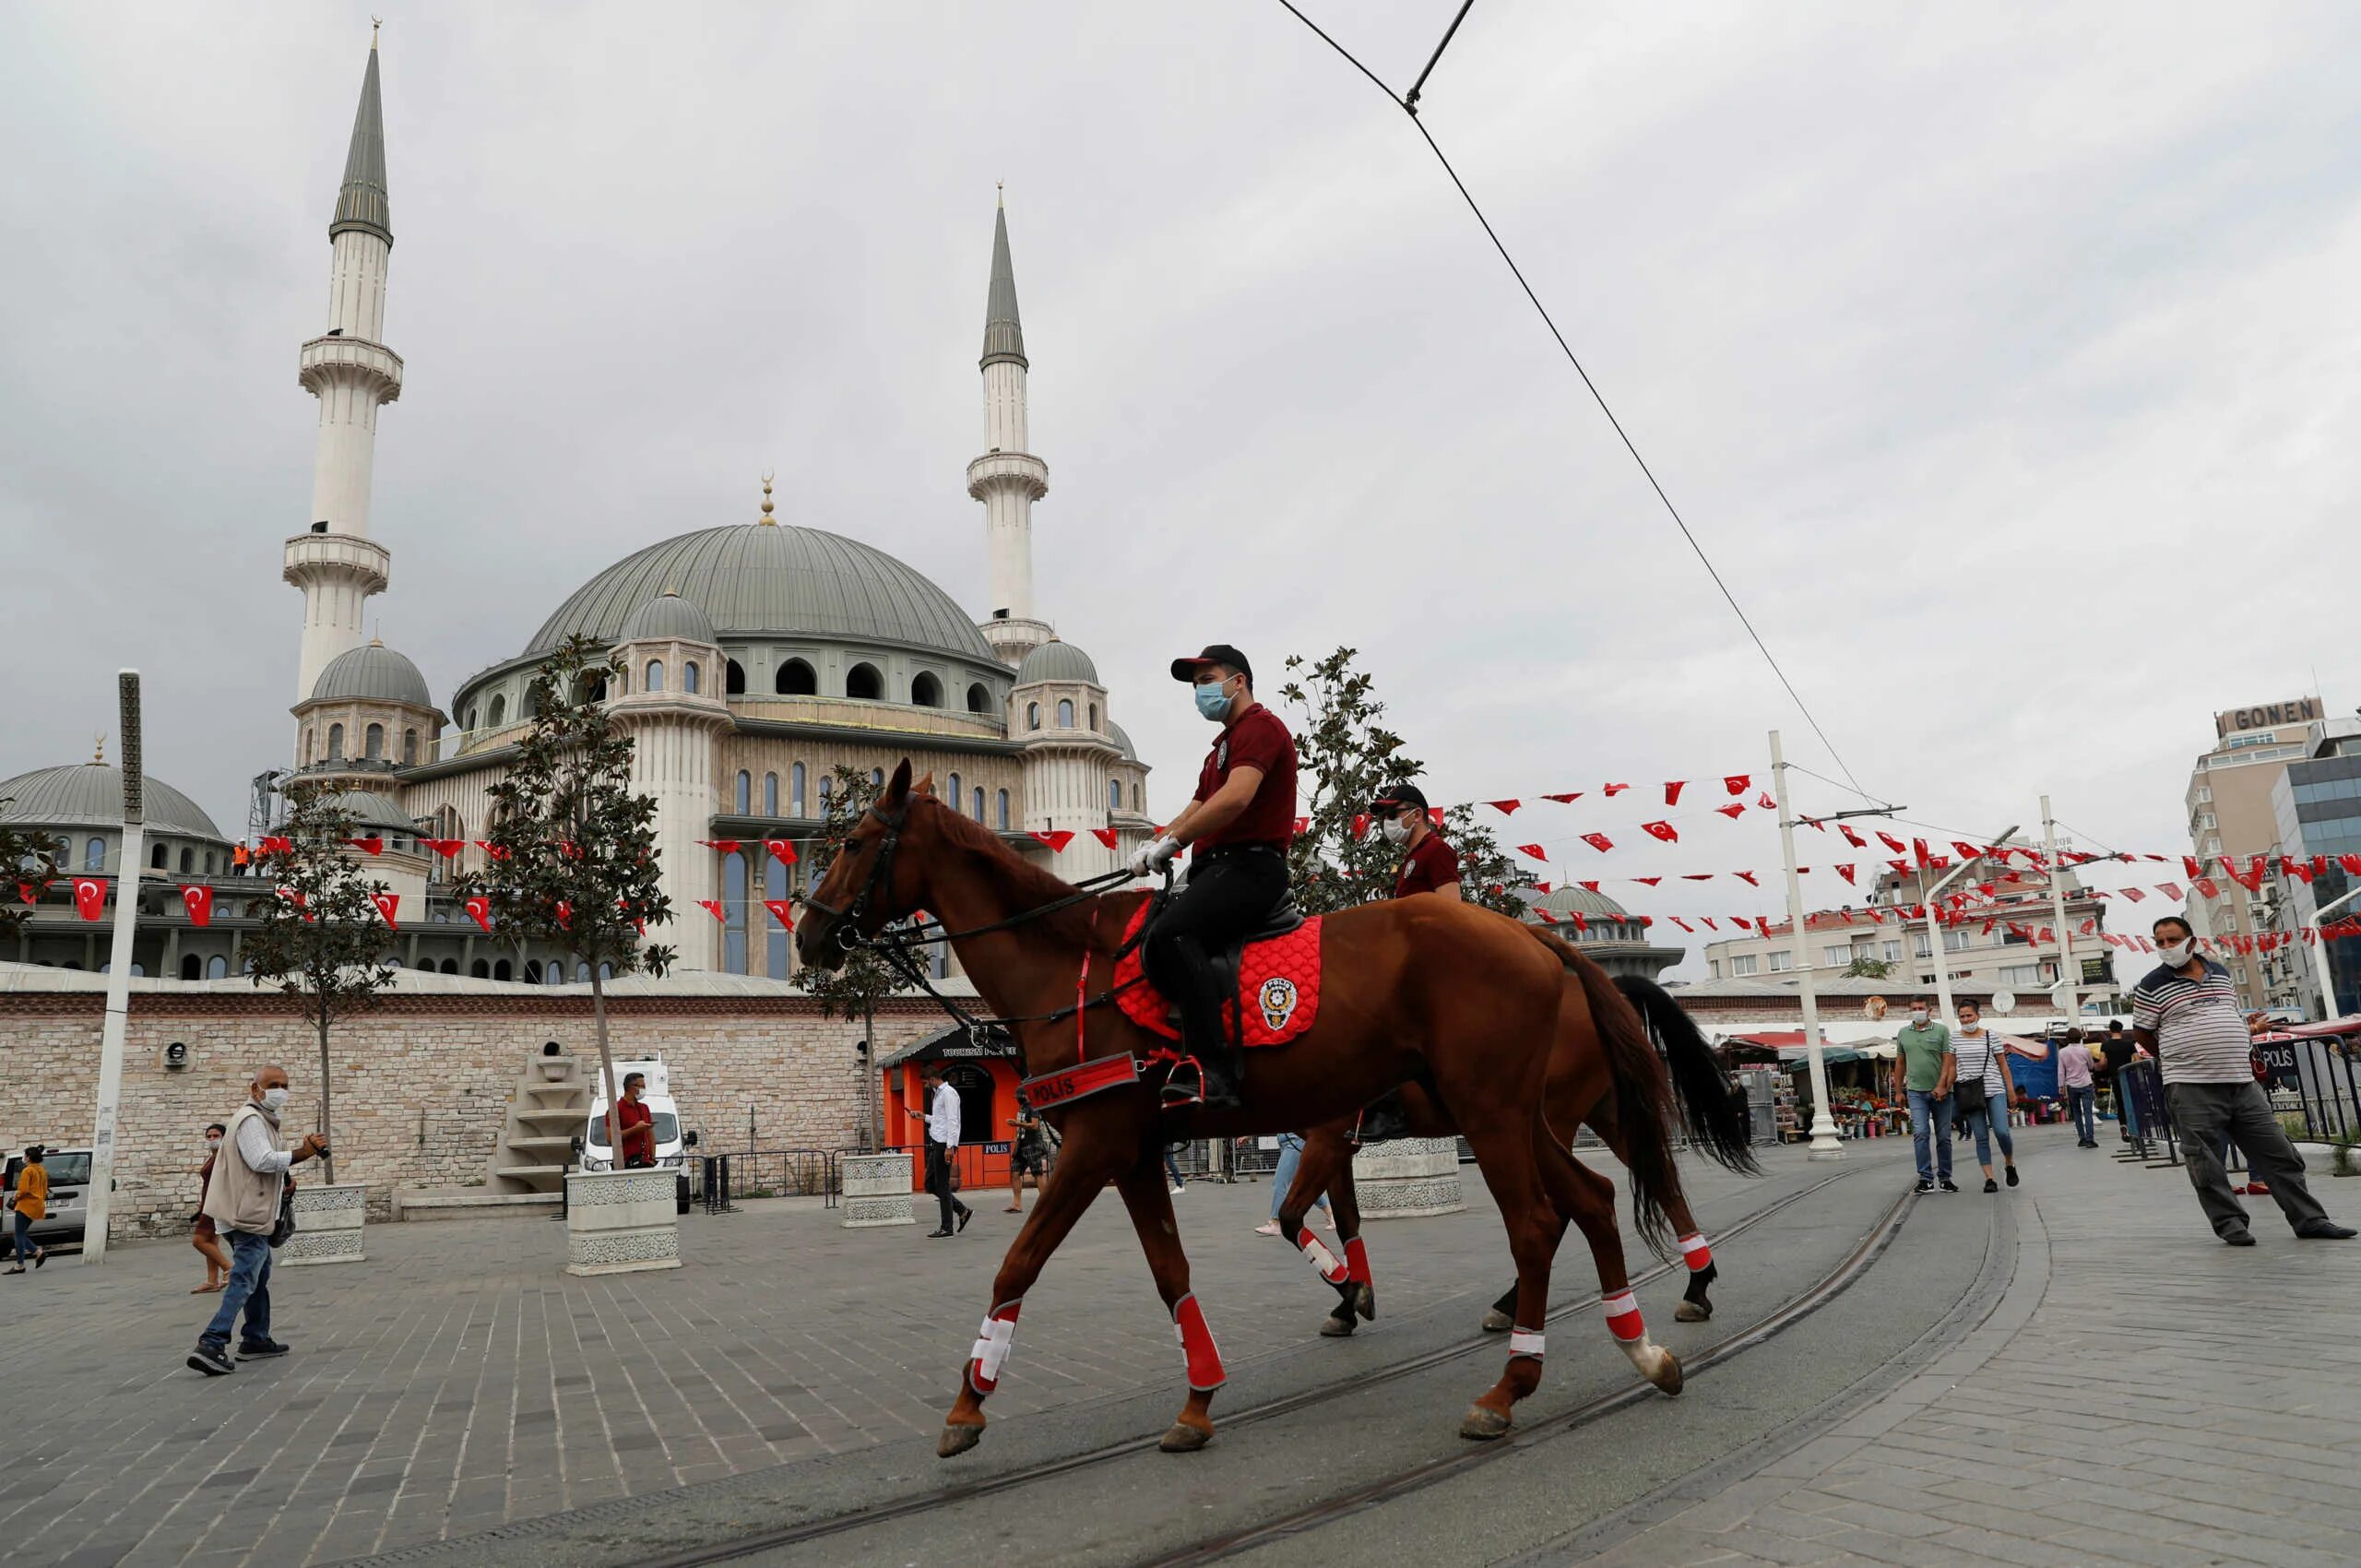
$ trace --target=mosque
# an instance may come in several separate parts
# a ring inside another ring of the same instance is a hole
[[[320,410],[308,527],[285,541],[282,576],[303,600],[290,758],[266,790],[328,786],[382,848],[370,867],[402,900],[394,954],[403,968],[523,985],[583,980],[555,958],[488,935],[465,917],[451,883],[481,864],[491,799],[531,717],[527,687],[538,665],[568,636],[582,633],[612,648],[623,670],[606,699],[635,737],[635,787],[653,798],[680,968],[789,980],[795,965],[790,936],[764,903],[803,892],[810,856],[790,864],[762,852],[763,839],[809,840],[819,829],[838,766],[881,777],[908,755],[953,804],[1071,881],[1114,868],[1150,834],[1145,767],[1119,725],[1093,660],[1038,613],[1032,585],[1032,507],[1047,494],[1050,470],[1028,439],[1026,351],[1004,208],[995,214],[982,349],[985,450],[967,466],[967,494],[983,507],[989,593],[980,619],[917,568],[846,534],[776,522],[768,485],[748,519],[678,532],[588,575],[506,659],[458,679],[443,707],[416,661],[362,636],[367,602],[391,586],[392,548],[372,531],[371,495],[376,420],[401,394],[405,362],[385,340],[393,232],[376,44],[373,41],[328,237],[332,254],[328,323],[300,350],[298,380]],[[148,864],[131,873],[143,905],[135,966],[148,976],[199,980],[235,976],[259,884],[232,873],[232,838],[184,793],[147,778]],[[55,840],[62,870],[121,881],[121,773],[97,760],[28,772],[0,783],[0,819]],[[104,968],[107,926],[81,920],[62,880],[2,958],[62,968]],[[201,882],[216,891],[209,921],[194,924],[178,890]],[[467,843],[456,859],[429,848],[428,839]]]

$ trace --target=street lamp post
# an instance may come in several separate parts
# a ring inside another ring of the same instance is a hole
[[[1842,1158],[1843,1150],[1831,1112],[1824,1051],[1811,968],[1807,965],[1799,966],[1799,992],[1814,1111],[1808,1157],[1816,1160]],[[1790,809],[1780,733],[1774,730],[1769,736],[1774,781],[1780,825],[1791,930],[1800,957],[1809,958],[1805,914],[1794,840],[1795,821]]]
[[[144,810],[139,673],[132,669],[119,671],[119,761],[123,775],[123,827],[115,883],[116,905],[102,1027],[90,1178],[85,1199],[85,1230],[81,1259],[86,1265],[103,1263],[107,1253],[116,1148],[117,1123],[127,1021],[128,988],[134,949],[143,856]]]

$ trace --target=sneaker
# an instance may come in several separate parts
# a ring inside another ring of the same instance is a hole
[[[271,1338],[258,1341],[242,1341],[237,1349],[238,1360],[248,1360],[286,1355],[291,1348]]]
[[[1998,1193],[1999,1189],[1999,1183],[1994,1179],[1987,1177],[1984,1182],[1982,1190],[1985,1194],[1989,1194]]]
[[[1281,1231],[1276,1220],[1273,1218],[1254,1228],[1254,1234],[1275,1237],[1281,1235]]]
[[[2011,1187],[2016,1187],[2021,1183],[2018,1170],[2011,1162],[2005,1167],[2005,1177],[2006,1184]]]
[[[1939,1184],[1940,1191],[1947,1194],[1957,1194],[1961,1190],[1950,1177],[1944,1177],[1940,1180]]]
[[[1916,1182],[1914,1188],[1916,1194],[1926,1194],[1934,1193],[1937,1189],[1932,1179],[1921,1178]]]
[[[225,1348],[216,1348],[201,1344],[186,1357],[186,1365],[209,1376],[225,1375],[234,1371],[234,1363],[229,1359]]]
[[[1169,1193],[1173,1195],[1181,1195],[1185,1191],[1185,1185],[1175,1183],[1169,1187]]]

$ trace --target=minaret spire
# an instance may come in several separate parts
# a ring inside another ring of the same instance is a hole
[[[296,701],[308,699],[322,668],[338,655],[361,645],[365,600],[388,586],[390,552],[368,537],[377,410],[400,396],[403,361],[382,342],[386,279],[392,242],[377,41],[374,27],[338,196],[327,232],[332,254],[329,322],[324,333],[302,346],[298,382],[320,400],[313,493],[307,529],[286,541],[282,576],[304,593],[305,606]]]
[[[1047,494],[1047,465],[1029,451],[1026,384],[1030,365],[1025,351],[1008,234],[1003,194],[997,204],[981,368],[989,450],[968,466],[968,493],[985,505],[991,616],[980,628],[1006,660],[1014,664],[1054,635],[1049,624],[1035,618],[1030,530],[1030,505]]]

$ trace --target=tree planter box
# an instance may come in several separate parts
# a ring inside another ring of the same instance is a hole
[[[910,1156],[906,1152],[843,1156],[840,1163],[845,1228],[868,1228],[914,1224]]]
[[[670,1168],[651,1168],[619,1171],[571,1172],[566,1175],[568,1258],[565,1272],[575,1275],[597,1275],[681,1267],[677,1218],[677,1173]]]
[[[1355,1155],[1352,1168],[1360,1213],[1364,1218],[1415,1218],[1446,1214],[1465,1209],[1455,1139],[1394,1139],[1363,1147]]]
[[[359,1183],[321,1184],[303,1182],[299,1178],[291,1205],[297,1230],[274,1258],[276,1267],[363,1262],[363,1233],[366,1185]]]

